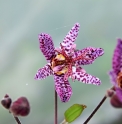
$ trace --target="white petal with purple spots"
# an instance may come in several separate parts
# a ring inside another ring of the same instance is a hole
[[[79,23],[76,23],[68,33],[61,44],[64,48],[67,55],[70,55],[71,51],[71,49],[74,49],[74,45],[75,47],[74,42],[75,41],[78,35],[79,30],[80,26]]]
[[[122,39],[117,39],[117,43],[116,47],[114,51],[112,65],[113,70],[116,74],[117,76],[118,74],[122,69]]]
[[[41,68],[39,69],[36,74],[35,77],[36,80],[43,79],[44,79],[48,76],[53,75],[53,72],[50,66],[50,64],[45,65],[43,68]]]
[[[95,60],[97,58],[103,55],[104,54],[104,50],[102,48],[98,48],[89,47],[85,48],[81,50],[76,50],[74,53],[73,58],[77,58],[81,56],[81,59],[80,59],[75,62],[77,66],[78,65],[83,65],[92,64]]]
[[[56,55],[55,54],[55,52],[54,48],[55,50],[54,46],[51,36],[48,34],[43,33],[39,34],[38,38],[39,36],[40,49],[45,57],[47,61],[48,60],[51,60],[52,56]]]
[[[64,81],[64,75],[54,75],[55,87],[55,89],[62,102],[68,102],[69,101],[72,94],[72,89],[67,79],[67,81]]]
[[[76,71],[74,71],[72,75],[74,77],[74,81],[75,79],[86,84],[89,84],[100,85],[101,83],[100,79],[96,77],[86,73],[83,69],[79,67],[79,68],[76,69]]]

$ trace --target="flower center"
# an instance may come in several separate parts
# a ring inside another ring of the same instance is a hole
[[[122,89],[122,72],[120,72],[117,77],[117,82],[119,87]]]
[[[55,73],[58,75],[64,74],[68,71],[68,67],[66,58],[61,54],[57,54],[56,56],[52,58],[51,64],[51,68],[54,72]]]

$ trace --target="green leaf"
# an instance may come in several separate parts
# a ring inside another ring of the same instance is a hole
[[[81,114],[86,107],[86,105],[75,104],[73,105],[65,111],[64,115],[65,117],[66,122],[70,123],[71,122],[72,122],[81,115]]]

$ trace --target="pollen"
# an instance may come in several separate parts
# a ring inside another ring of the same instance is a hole
[[[55,59],[60,60],[65,60],[65,57],[61,54],[57,54],[59,55],[56,55]]]

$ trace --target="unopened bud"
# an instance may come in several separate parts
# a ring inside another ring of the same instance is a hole
[[[2,104],[4,108],[9,109],[12,102],[11,97],[10,99],[9,95],[6,94],[2,100],[1,99],[1,104]]]
[[[111,105],[116,108],[122,108],[122,103],[118,98],[116,94],[112,96],[110,100]]]
[[[106,96],[108,97],[112,97],[115,93],[115,91],[111,89],[110,89],[106,91]]]
[[[21,97],[19,98],[11,104],[10,109],[9,109],[11,113],[13,113],[14,116],[27,116],[29,114],[30,110],[30,106],[28,101],[26,97]]]

